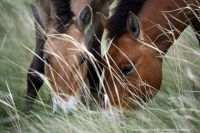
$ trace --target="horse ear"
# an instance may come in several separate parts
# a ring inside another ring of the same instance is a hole
[[[128,15],[127,24],[127,28],[129,32],[130,32],[133,37],[137,39],[139,37],[140,33],[140,25],[137,17],[133,12],[129,12]]]
[[[101,23],[102,23],[104,27],[105,29],[108,21],[108,17],[106,17],[103,13],[99,12],[96,12],[96,13],[100,18]]]
[[[43,30],[44,28],[44,21],[41,17],[40,12],[39,14],[39,9],[34,5],[31,4],[32,12],[35,20]]]
[[[83,31],[87,28],[92,24],[92,18],[93,16],[91,7],[88,5],[84,7],[80,12],[78,16],[77,21],[78,28],[82,31]]]
[[[51,18],[48,14],[50,13],[47,13],[42,9],[39,7],[37,6],[39,5],[32,5],[31,3],[31,7],[34,18],[36,22],[36,26],[40,26],[44,31],[46,27],[47,29],[47,27],[52,19]]]

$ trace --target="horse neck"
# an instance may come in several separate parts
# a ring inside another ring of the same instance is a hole
[[[189,24],[188,18],[190,18],[194,17],[194,14],[189,13],[189,9],[182,10],[183,8],[189,6],[182,0],[175,0],[177,1],[172,0],[162,1],[162,3],[159,3],[158,0],[149,0],[144,6],[143,8],[138,16],[141,23],[141,27],[143,32],[145,36],[156,44],[157,43],[161,43],[159,42],[165,43],[168,45],[172,45],[175,39],[177,39],[180,35],[180,34]],[[186,0],[187,2],[191,4],[195,4],[195,0]],[[169,11],[168,13],[165,11]],[[153,6],[150,5],[155,5]]]

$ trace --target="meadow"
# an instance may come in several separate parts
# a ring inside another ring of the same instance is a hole
[[[33,19],[30,7],[29,5],[32,1],[18,0],[20,1],[2,0],[0,2],[0,85],[0,132],[57,132],[85,132],[98,133],[105,132],[107,133],[120,132],[192,132],[196,133],[200,131],[200,47],[194,32],[189,26],[183,33],[170,49],[165,57],[163,64],[163,80],[160,92],[151,100],[144,104],[137,107],[136,109],[127,111],[117,119],[111,119],[105,116],[99,111],[90,109],[86,106],[80,106],[79,111],[71,114],[66,114],[61,111],[56,113],[52,113],[49,97],[49,92],[48,88],[45,84],[39,93],[39,96],[30,115],[24,115],[21,112],[26,91],[26,77],[27,69],[31,61],[33,55],[31,50],[34,50],[35,42],[35,37]]]

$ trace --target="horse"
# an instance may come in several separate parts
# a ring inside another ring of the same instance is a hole
[[[108,5],[109,5],[107,0],[101,1],[94,1],[86,0],[80,4],[80,1],[76,0],[59,0],[55,1],[41,0],[43,1],[37,0],[36,6],[32,5],[32,9],[36,23],[35,21],[36,37],[36,45],[35,54],[33,58],[32,62],[28,70],[27,79],[27,92],[23,112],[28,113],[30,110],[40,88],[43,84],[45,79],[43,79],[41,75],[45,74],[52,88],[52,92],[51,94],[53,106],[53,111],[56,111],[58,106],[66,112],[75,110],[78,103],[86,81],[88,76],[92,77],[92,73],[88,74],[87,51],[89,49],[96,51],[94,46],[99,45],[97,39],[101,38],[103,31],[98,27],[102,27],[100,22],[96,23],[97,16],[94,12],[101,11],[108,15]],[[97,38],[87,37],[88,35],[92,35],[98,32],[99,31],[101,32],[97,36]],[[94,5],[93,12],[88,4]],[[77,8],[72,8],[76,5],[79,5],[78,11]],[[46,35],[42,32],[46,32],[49,34]],[[100,5],[95,6],[97,3]],[[87,33],[92,32],[94,33]]]
[[[181,33],[187,26],[191,25],[194,30],[195,31],[199,41],[200,25],[199,18],[200,14],[199,4],[200,0],[165,0],[167,1],[159,0],[118,0],[112,16],[108,18],[100,13],[101,21],[107,31],[106,39],[110,40],[108,45],[109,49],[103,57],[102,62],[104,69],[104,75],[103,88],[101,92],[102,96],[99,98],[104,108],[108,107],[108,106],[132,109],[138,105],[144,103],[154,97],[159,91],[162,81],[162,65],[163,59],[168,50]]]

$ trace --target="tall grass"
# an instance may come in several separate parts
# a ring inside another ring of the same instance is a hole
[[[34,49],[34,28],[32,15],[27,1],[23,0],[18,1],[2,0],[0,3],[0,56],[0,132],[53,132],[103,132],[200,132],[200,99],[199,95],[200,91],[200,49],[195,35],[189,26],[171,48],[167,54],[163,64],[163,82],[160,92],[151,100],[142,106],[134,110],[128,111],[125,113],[118,119],[111,119],[106,117],[99,111],[93,110],[81,105],[79,111],[71,114],[66,114],[61,111],[53,114],[51,109],[51,105],[49,101],[49,92],[46,86],[41,89],[40,93],[31,115],[26,116],[20,112],[25,95],[26,83],[26,73],[32,57],[32,53],[27,48]]]

